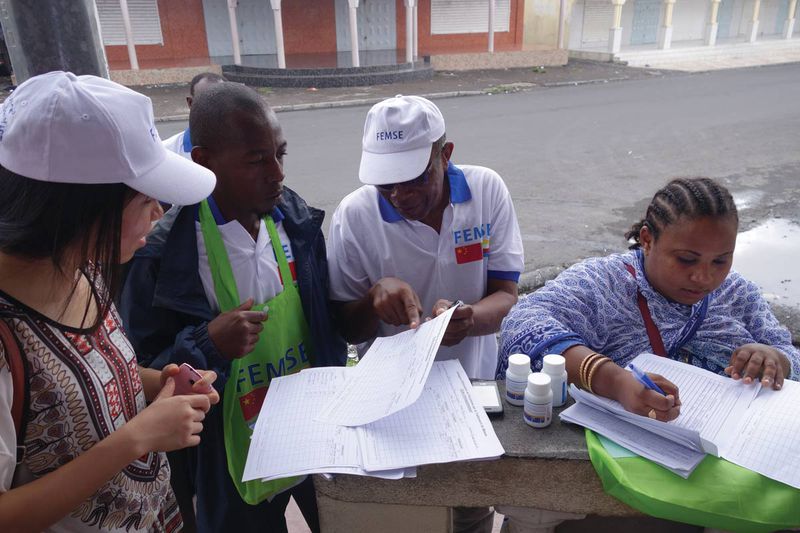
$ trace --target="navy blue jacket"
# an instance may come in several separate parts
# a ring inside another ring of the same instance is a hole
[[[159,222],[148,238],[148,244],[136,254],[129,267],[121,299],[120,310],[130,340],[142,365],[160,369],[169,363],[188,363],[196,368],[214,370],[219,375],[215,385],[221,392],[229,374],[230,362],[221,356],[208,336],[208,322],[216,316],[209,306],[199,274],[195,222],[198,209],[197,205],[172,208]],[[321,228],[325,212],[308,206],[302,198],[288,188],[284,188],[283,198],[278,206],[284,215],[283,226],[290,240],[297,272],[297,278],[304,314],[309,324],[316,351],[311,362],[313,366],[345,365],[346,357],[346,344],[333,328],[328,305],[328,271],[324,239]]]

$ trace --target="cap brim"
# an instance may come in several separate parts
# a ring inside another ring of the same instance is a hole
[[[359,178],[361,182],[370,185],[386,185],[396,183],[400,183],[414,179],[421,175],[427,167],[430,160],[431,146],[427,145],[417,149],[391,153],[378,153],[363,151],[359,171]]]
[[[181,156],[165,149],[165,158],[151,170],[136,179],[125,183],[130,187],[160,201],[178,205],[190,205],[195,204],[210,196],[214,189],[216,182],[216,177],[212,171]]]

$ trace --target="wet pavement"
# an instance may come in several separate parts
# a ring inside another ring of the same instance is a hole
[[[786,219],[769,219],[746,231],[739,234],[734,255],[734,264],[736,269],[747,278],[759,285],[764,295],[771,303],[786,306],[800,307],[800,279],[797,265],[800,261],[800,224]]]

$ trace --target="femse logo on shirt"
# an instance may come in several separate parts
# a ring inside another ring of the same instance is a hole
[[[455,248],[454,248],[457,264],[464,264],[482,260],[486,256],[490,254],[491,228],[491,223],[486,223],[479,226],[475,226],[454,230],[453,233]]]

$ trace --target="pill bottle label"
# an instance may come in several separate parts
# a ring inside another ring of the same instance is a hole
[[[525,404],[523,415],[525,422],[535,427],[543,427],[548,425],[551,423],[552,413],[552,406],[549,404],[533,404],[527,401]]]
[[[519,406],[523,405],[527,381],[518,381],[507,378],[506,381],[506,398],[509,403]]]

